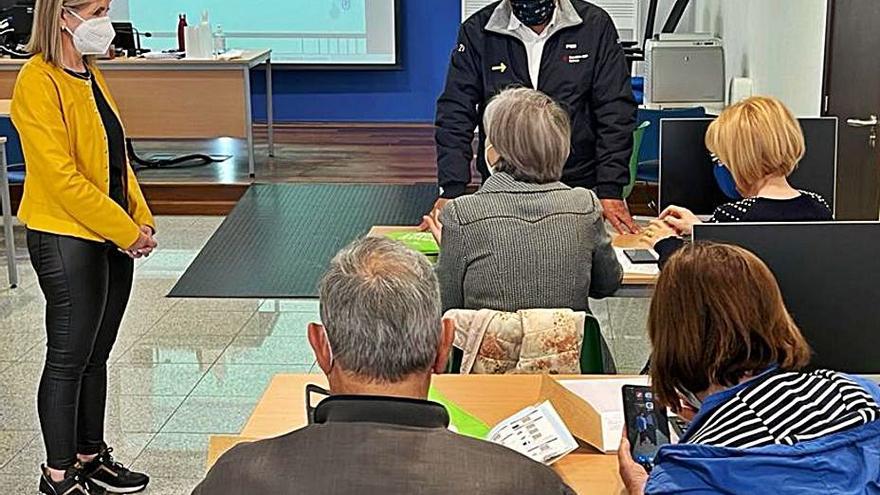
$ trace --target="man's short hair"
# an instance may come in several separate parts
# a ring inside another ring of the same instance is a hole
[[[441,333],[441,307],[438,281],[431,265],[424,256],[409,249],[397,242],[382,237],[367,237],[356,241],[340,251],[331,261],[329,269],[320,282],[320,311],[336,364],[346,371],[370,380],[395,383],[414,373],[429,371],[436,357]]]

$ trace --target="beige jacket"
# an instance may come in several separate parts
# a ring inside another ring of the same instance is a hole
[[[463,350],[464,354],[460,371],[463,374],[545,373],[560,374],[580,374],[580,358],[586,313],[573,311],[569,309],[532,309],[509,313],[492,310],[451,310],[444,316],[455,321],[455,346]]]

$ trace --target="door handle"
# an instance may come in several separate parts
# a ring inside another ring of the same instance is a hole
[[[856,128],[873,127],[878,125],[878,119],[877,115],[872,115],[867,119],[859,119],[851,118],[846,121],[848,126]]]

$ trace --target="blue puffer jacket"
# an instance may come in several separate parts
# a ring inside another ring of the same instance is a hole
[[[880,420],[863,426],[792,446],[776,445],[744,450],[687,444],[672,445],[661,448],[646,488],[646,494],[769,494],[778,495],[880,494]],[[746,384],[709,396],[694,421],[698,421],[743,388]],[[880,404],[880,386],[859,377],[849,377],[867,389]]]

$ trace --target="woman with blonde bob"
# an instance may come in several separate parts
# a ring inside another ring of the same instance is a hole
[[[11,114],[21,140],[28,169],[18,218],[27,226],[27,245],[46,303],[47,355],[39,387],[37,405],[47,457],[38,488],[47,495],[112,493],[132,493],[143,490],[150,479],[144,474],[132,472],[114,460],[104,440],[104,422],[107,391],[107,359],[114,344],[132,288],[133,259],[148,255],[158,246],[153,236],[155,223],[126,156],[124,130],[114,102],[92,57],[106,53],[115,35],[109,16],[110,0],[36,0],[31,40],[27,49],[33,56],[21,69],[14,90]]]
[[[880,387],[867,380],[828,370],[804,371],[810,360],[811,350],[784,304],[781,291],[770,269],[755,255],[739,247],[698,242],[673,254],[660,276],[650,308],[648,330],[652,348],[651,379],[656,401],[693,420],[679,444],[661,447],[649,478],[644,468],[633,461],[626,438],[618,451],[621,475],[630,494],[700,493],[853,494],[874,493],[880,484]]]
[[[762,96],[749,98],[726,109],[710,126],[706,135],[706,146],[716,160],[715,173],[719,186],[725,194],[736,201],[720,206],[715,212],[710,222],[788,222],[829,221],[833,219],[832,211],[824,198],[813,192],[798,190],[789,185],[788,178],[796,169],[805,152],[804,136],[800,125],[788,108],[776,98]],[[655,247],[663,261],[684,243],[676,236],[691,235],[694,224],[701,222],[691,211],[677,206],[669,206],[644,234],[643,238]]]
[[[532,89],[516,88],[503,91],[488,104],[484,118],[487,136],[486,159],[492,174],[477,193],[450,201],[437,219],[425,217],[441,247],[437,269],[444,309],[491,309],[510,312],[538,308],[569,308],[579,311],[588,310],[589,297],[606,297],[617,291],[622,279],[622,273],[605,226],[601,204],[595,193],[587,189],[569,187],[560,182],[564,165],[570,152],[571,127],[567,113],[547,95]]]

